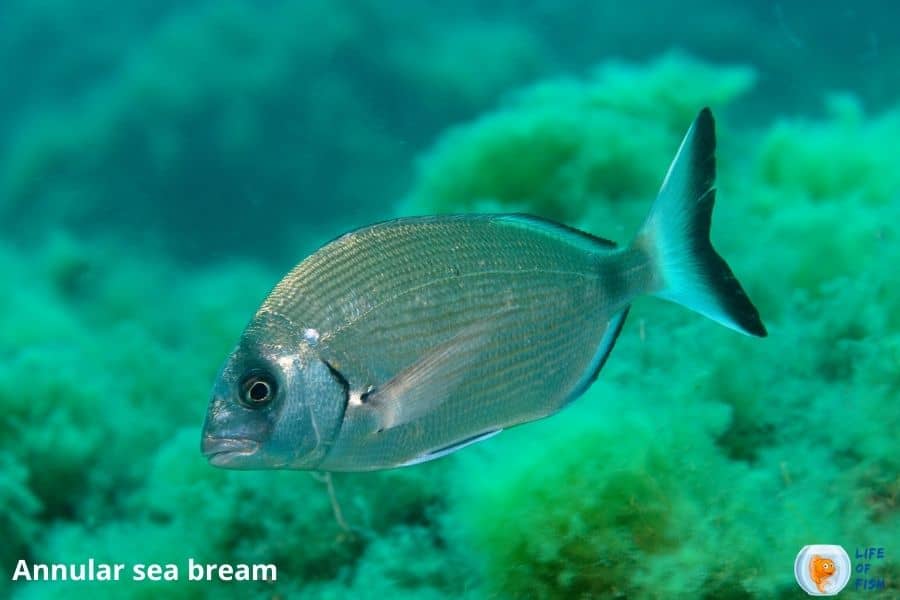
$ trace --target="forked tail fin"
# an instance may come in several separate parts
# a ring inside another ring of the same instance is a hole
[[[657,198],[645,222],[632,244],[648,255],[654,266],[654,286],[650,293],[682,305],[732,329],[748,335],[765,336],[767,332],[758,312],[725,261],[715,250],[710,241],[711,216],[715,200],[715,126],[711,111],[704,107],[688,130],[667,173]]]

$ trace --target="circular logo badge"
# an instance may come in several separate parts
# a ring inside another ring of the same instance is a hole
[[[846,551],[839,545],[832,545],[818,544],[804,546],[800,551],[795,559],[794,570],[796,580],[802,589],[808,594],[814,596],[832,596],[840,592],[848,583],[851,573],[851,566],[849,557]]]

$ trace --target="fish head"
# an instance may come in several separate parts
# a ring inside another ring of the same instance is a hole
[[[226,360],[214,385],[202,433],[202,451],[212,465],[235,469],[264,469],[279,468],[314,469],[321,462],[337,434],[346,404],[346,385],[319,356],[310,342],[287,321],[272,315],[257,315],[244,332],[239,343]]]

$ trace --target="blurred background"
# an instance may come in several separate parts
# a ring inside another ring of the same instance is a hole
[[[4,0],[0,5],[0,258],[5,277],[0,310],[0,568],[11,574],[17,560],[147,562],[273,562],[279,566],[278,584],[37,584],[0,580],[0,594],[15,597],[402,597],[801,597],[789,567],[803,543],[884,544],[898,539],[900,344],[900,297],[891,275],[899,250],[900,5],[892,1],[691,1],[518,0],[437,2],[353,0]],[[433,464],[386,473],[334,477],[352,532],[334,522],[323,483],[306,473],[234,473],[212,469],[199,456],[199,430],[214,374],[260,302],[284,272],[324,242],[352,227],[401,215],[485,210],[534,212],[624,243],[643,217],[685,129],[704,105],[712,106],[719,124],[720,197],[713,237],[762,311],[772,337],[748,341],[661,302],[640,301],[600,382],[572,410]],[[896,541],[878,571],[887,590],[899,590]]]
[[[114,231],[132,242],[153,243],[190,262],[210,262],[229,255],[292,262],[303,248],[302,236],[334,234],[349,226],[391,214],[413,181],[415,161],[446,127],[471,119],[520,86],[548,77],[579,76],[608,59],[644,61],[674,48],[712,61],[753,65],[757,84],[731,109],[735,122],[761,123],[783,114],[821,115],[825,92],[850,91],[873,112],[891,105],[897,97],[900,41],[894,28],[900,8],[889,2],[824,2],[813,11],[802,1],[759,2],[686,0],[682,2],[504,1],[494,3],[342,0],[216,2],[9,0],[0,5],[0,61],[5,83],[0,99],[0,147],[4,177],[4,232],[33,242],[44,229],[65,226],[92,233]]]

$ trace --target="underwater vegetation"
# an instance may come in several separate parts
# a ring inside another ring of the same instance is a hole
[[[255,224],[242,216],[248,205],[254,210],[292,213],[292,227],[278,228],[254,247],[254,255],[271,257],[281,251],[295,252],[297,237],[339,232],[337,224],[388,213],[401,193],[414,142],[426,143],[421,130],[437,129],[436,121],[482,108],[501,90],[538,74],[544,53],[527,29],[511,24],[469,20],[430,36],[417,25],[432,16],[416,8],[404,21],[365,2],[315,0],[280,2],[265,12],[247,2],[206,2],[159,26],[146,43],[123,58],[115,75],[73,106],[43,112],[13,134],[13,148],[0,172],[5,191],[0,210],[8,224],[75,227],[87,232],[109,227],[158,239],[169,249],[191,260],[205,260],[233,249],[235,239],[253,236]],[[494,51],[480,59],[481,76],[469,78],[466,62],[489,38]],[[394,31],[383,53],[363,53],[359,49],[379,43],[384,28]],[[404,110],[398,113],[393,97],[404,97]],[[196,236],[198,230],[219,232],[217,236]],[[431,46],[422,54],[421,39]]]
[[[89,71],[98,83],[70,106],[46,106],[18,122],[4,115],[0,195],[0,264],[7,282],[0,305],[0,596],[18,599],[91,598],[777,598],[800,597],[791,570],[796,552],[807,543],[887,546],[888,556],[880,571],[889,592],[900,589],[900,445],[900,287],[900,178],[895,151],[900,134],[900,98],[824,92],[801,112],[761,106],[765,56],[712,61],[687,52],[660,52],[642,61],[595,57],[593,67],[562,76],[548,37],[516,20],[454,18],[460,34],[438,28],[434,13],[413,2],[403,19],[365,2],[273,2],[269,12],[230,2],[200,4],[167,21],[144,2],[147,42],[113,60],[101,43],[70,67],[71,87]],[[712,237],[758,306],[771,332],[765,341],[745,338],[658,300],[638,301],[600,378],[586,395],[555,418],[513,429],[443,460],[383,473],[333,475],[335,493],[349,530],[335,519],[325,483],[309,472],[229,472],[210,467],[199,452],[199,431],[215,372],[258,304],[287,267],[347,225],[401,214],[472,211],[525,211],[560,220],[623,244],[641,222],[684,129],[702,105],[713,106],[719,125],[719,192]],[[11,582],[16,562],[79,563],[88,559],[130,563],[273,563],[279,568],[277,582]],[[466,61],[488,39],[496,42],[481,79],[472,79]],[[297,36],[291,23],[317,23],[309,35]],[[385,53],[360,52],[382,43]]]
[[[673,52],[642,67],[616,62],[603,63],[587,79],[563,79],[540,82],[517,92],[499,108],[472,122],[450,129],[422,159],[419,174],[406,210],[411,213],[470,211],[487,206],[501,212],[525,211],[566,222],[578,221],[596,207],[608,208],[634,200],[646,204],[659,186],[661,165],[667,165],[688,123],[692,121],[698,106],[724,106],[751,87],[756,75],[747,67],[714,67]]]

